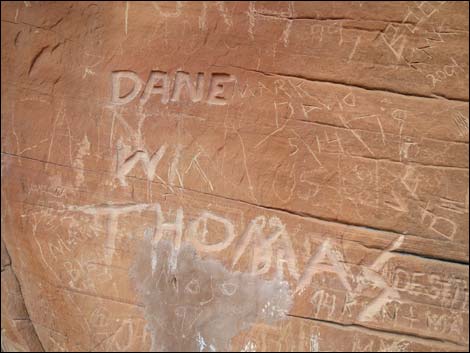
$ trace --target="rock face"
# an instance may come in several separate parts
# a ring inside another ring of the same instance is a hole
[[[197,350],[202,351],[265,351],[269,350],[346,351],[469,351],[469,62],[468,2],[110,2],[2,2],[2,270],[1,323],[2,350],[101,351]]]

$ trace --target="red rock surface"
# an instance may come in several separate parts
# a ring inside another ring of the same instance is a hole
[[[101,351],[195,350],[408,351],[469,351],[469,148],[468,2],[2,2],[2,286],[2,350]]]

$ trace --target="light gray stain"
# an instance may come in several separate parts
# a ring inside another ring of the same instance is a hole
[[[145,306],[145,316],[151,330],[152,340],[152,351],[230,351],[230,339],[254,323],[261,323],[271,324],[284,317],[292,305],[291,292],[287,282],[279,280],[264,280],[251,274],[229,271],[218,261],[201,259],[191,244],[184,244],[179,250],[175,250],[169,241],[160,241],[156,249],[156,266],[152,274],[152,248],[150,238],[146,237],[131,270],[131,275],[139,295]]]

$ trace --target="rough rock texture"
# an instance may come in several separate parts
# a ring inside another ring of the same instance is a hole
[[[2,2],[2,88],[1,107],[2,165],[2,231],[1,324],[2,350],[103,351],[193,350],[426,351],[469,351],[469,67],[468,2],[32,2]]]

